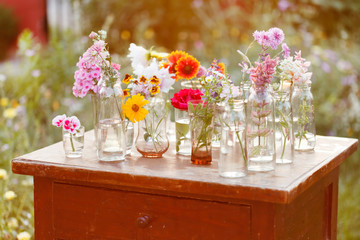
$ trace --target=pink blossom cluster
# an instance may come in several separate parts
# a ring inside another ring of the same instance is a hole
[[[279,58],[272,59],[268,56],[267,56],[264,61],[260,62],[261,63],[256,62],[257,67],[253,67],[248,70],[249,75],[250,73],[250,78],[254,85],[258,88],[262,88],[262,89],[266,88],[268,84],[270,84],[273,78],[273,74],[275,73],[275,69],[278,63]]]
[[[284,39],[285,38],[284,33],[280,28],[278,28],[274,27],[276,28],[271,28],[267,31],[255,31],[253,34],[254,39],[264,48],[270,47],[275,50],[276,48],[277,50],[278,45],[282,43]]]
[[[62,127],[63,130],[72,134],[75,134],[77,131],[81,126],[79,119],[75,116],[67,117],[64,113],[63,115],[59,115],[55,117],[52,121],[52,125],[56,126],[57,127]]]

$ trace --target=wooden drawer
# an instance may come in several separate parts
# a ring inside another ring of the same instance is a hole
[[[90,239],[108,240],[113,239],[164,239],[168,240],[177,239],[250,239],[250,225],[251,207],[247,205],[239,205],[190,199],[147,194],[75,185],[60,183],[53,183],[53,218],[55,239],[77,240]]]

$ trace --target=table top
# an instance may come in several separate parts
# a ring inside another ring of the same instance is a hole
[[[133,149],[131,156],[127,157],[126,161],[109,163],[97,161],[93,130],[86,133],[83,158],[71,159],[65,157],[62,142],[60,142],[16,158],[12,160],[12,169],[14,173],[64,180],[78,181],[96,184],[123,186],[129,188],[145,189],[154,193],[173,195],[181,194],[200,198],[203,197],[250,200],[258,200],[276,203],[289,203],[313,184],[338,166],[357,149],[358,139],[321,136],[317,136],[315,150],[310,152],[296,152],[294,163],[289,165],[277,165],[274,171],[263,173],[248,172],[247,176],[235,179],[222,178],[218,173],[218,163],[215,156],[211,165],[205,166],[193,165],[188,157],[175,154],[175,142],[170,140],[170,148],[161,158],[155,159],[143,158],[137,151]]]

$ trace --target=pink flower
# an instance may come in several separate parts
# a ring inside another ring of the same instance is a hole
[[[273,78],[273,74],[275,73],[275,67],[277,66],[278,62],[278,58],[272,59],[268,56],[267,56],[264,61],[259,63],[257,61],[256,64],[258,66],[250,68],[248,72],[250,74],[250,78],[256,87],[264,89],[263,88],[265,87],[270,83]]]
[[[283,57],[286,58],[290,57],[290,50],[286,43],[283,43],[282,45]]]
[[[55,117],[52,121],[52,125],[59,127],[62,127],[63,126],[63,122],[66,118],[66,116],[64,113],[63,115],[59,115]]]
[[[264,48],[270,47],[275,50],[276,48],[277,50],[278,45],[281,44],[284,39],[284,34],[282,30],[278,28],[272,28],[267,31],[255,31],[253,34],[254,39],[258,42],[258,44],[262,46]]]
[[[98,36],[98,34],[92,31],[89,36],[89,38],[94,39]]]
[[[205,67],[201,66],[200,65],[198,72],[196,76],[196,78],[200,78],[205,75],[207,71]]]
[[[79,119],[75,116],[74,116],[66,118],[63,122],[63,130],[68,132],[72,134],[76,133],[76,129],[77,130],[81,127]]]
[[[114,69],[118,71],[120,70],[120,65],[116,63],[112,63],[113,70]]]

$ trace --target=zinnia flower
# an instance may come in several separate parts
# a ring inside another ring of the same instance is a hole
[[[193,57],[189,55],[188,56],[180,58],[177,63],[176,70],[177,79],[191,79],[195,77],[196,77],[197,74],[200,66],[200,63]]]
[[[148,113],[148,112],[149,111],[142,107],[147,104],[148,104],[148,100],[144,99],[144,96],[143,96],[139,94],[133,96],[127,100],[124,106],[124,111],[127,118],[134,123],[137,121],[140,121],[144,119]]]

